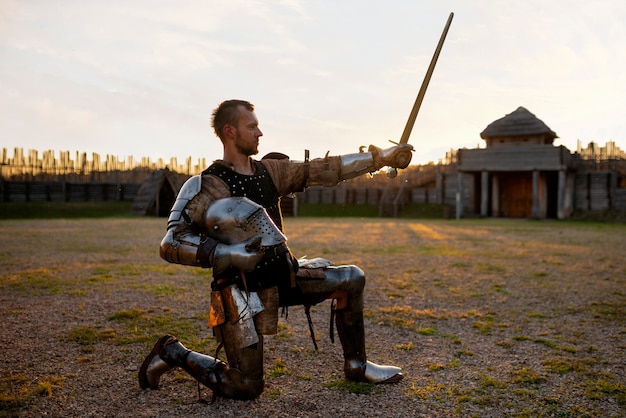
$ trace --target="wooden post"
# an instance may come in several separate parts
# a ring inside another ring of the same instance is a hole
[[[462,198],[461,200],[462,194],[462,174],[459,170],[459,172],[457,172],[457,180],[456,201],[456,219],[458,220],[461,218],[462,214]]]
[[[480,213],[481,217],[488,217],[489,187],[489,175],[488,171],[484,170],[481,173],[481,200]]]
[[[532,202],[531,217],[534,219],[539,219],[539,175],[539,171],[535,169],[532,174]]]
[[[557,219],[563,219],[566,217],[565,212],[565,203],[566,199],[565,195],[566,191],[566,172],[564,169],[560,169],[558,175],[558,183],[557,206]]]
[[[443,203],[444,191],[444,180],[443,175],[439,170],[436,175],[435,182],[436,196],[436,200],[434,203],[440,204]]]
[[[497,175],[492,175],[492,197],[491,201],[492,209],[492,217],[500,217],[500,206],[499,175],[495,174]]]

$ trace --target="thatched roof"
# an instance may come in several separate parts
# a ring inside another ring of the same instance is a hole
[[[150,216],[167,216],[176,196],[184,183],[190,176],[181,174],[165,169],[161,169],[153,172],[140,187],[134,200],[132,207],[132,212],[137,215]]]
[[[508,137],[536,135],[544,135],[552,139],[558,138],[557,134],[550,129],[546,124],[525,108],[520,106],[513,112],[489,124],[480,134],[481,138],[485,139],[490,138]]]

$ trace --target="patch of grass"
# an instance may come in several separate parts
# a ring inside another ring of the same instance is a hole
[[[453,358],[455,359],[451,359],[448,363],[448,366],[451,367],[460,367],[461,365],[460,360],[457,358]]]
[[[421,386],[417,386],[415,382],[411,383],[410,392],[418,397],[423,400],[434,399],[439,399],[448,398],[450,394],[450,388],[444,384],[435,382],[432,378],[425,385]]]
[[[0,378],[0,416],[20,416],[19,410],[30,405],[35,402],[35,396],[42,396],[52,398],[56,390],[62,387],[64,382],[63,378],[59,376],[43,376],[35,381],[32,381],[23,375],[6,372]]]
[[[449,339],[455,344],[459,344],[459,346],[462,342],[460,338],[457,335],[453,334],[445,334],[439,333],[439,336],[443,338]]]
[[[278,388],[273,388],[264,393],[270,398],[270,399],[275,400],[279,398],[282,393],[280,389]]]
[[[0,283],[9,290],[17,294],[24,295],[28,295],[57,294],[61,292],[61,288],[62,282],[58,280],[58,273],[51,268],[46,267],[34,268],[27,267],[16,273],[6,276],[0,277]]]
[[[272,340],[276,342],[281,342],[288,341],[292,339],[293,331],[291,327],[285,322],[279,321],[277,326],[278,332],[272,336]]]
[[[369,218],[378,217],[378,205],[342,204],[312,204],[300,202],[298,206],[298,217],[365,217]]]
[[[266,375],[273,378],[283,376],[289,374],[291,374],[291,372],[283,361],[279,359],[276,359],[273,366],[266,371]]]
[[[594,363],[594,361],[588,360],[581,360],[577,358],[563,357],[555,357],[551,358],[548,358],[542,361],[542,364],[547,371],[553,373],[559,374],[563,374],[571,372],[581,372],[583,373],[588,372],[589,368],[588,366]]]
[[[41,396],[45,396],[51,398],[55,390],[63,386],[63,378],[56,376],[47,376],[40,380],[37,385],[36,393]]]
[[[394,349],[404,351],[411,351],[414,347],[414,346],[412,342],[408,342],[410,343],[396,345],[395,344]]]
[[[420,327],[422,328],[418,328],[417,331],[420,335],[429,336],[436,335],[437,333],[437,331],[435,327]]]
[[[326,388],[335,389],[345,392],[361,395],[369,395],[373,393],[377,393],[382,390],[379,386],[370,383],[356,382],[344,380],[334,380],[329,382],[324,385]]]
[[[513,337],[513,340],[518,341],[531,341],[535,343],[541,344],[549,348],[555,349],[558,348],[558,345],[552,341],[548,340],[544,338],[533,338],[526,336],[519,335]]]
[[[569,353],[574,354],[578,352],[578,349],[574,347],[568,346],[565,346],[561,347],[561,350],[567,353]]]
[[[491,263],[489,262],[480,262],[476,263],[475,267],[479,272],[484,273],[494,273],[501,274],[506,273],[507,269],[505,266]]]
[[[620,405],[626,405],[626,386],[622,383],[610,381],[602,378],[594,381],[585,382],[585,395],[588,399],[599,400],[610,397],[614,397]]]
[[[419,323],[421,319],[425,318],[432,319],[445,319],[448,317],[448,313],[442,311],[440,312],[429,309],[420,310],[409,306],[395,306],[387,308],[381,308],[377,311],[380,313],[379,323],[384,325],[400,327],[400,328],[418,331],[421,327]]]
[[[506,383],[503,381],[494,377],[481,373],[480,375],[479,373],[480,383],[479,388],[484,389],[490,387],[501,389],[506,387]]]
[[[480,334],[489,335],[491,334],[494,324],[494,318],[490,316],[486,316],[481,320],[475,321],[472,323],[472,327],[478,330]]]
[[[121,310],[114,313],[108,317],[109,320],[114,321],[134,320],[139,318],[147,312],[143,309],[136,308],[132,308],[128,310]]]
[[[543,374],[534,372],[530,368],[524,367],[517,367],[509,373],[512,375],[514,383],[524,385],[535,385],[546,382],[546,376]]]
[[[81,346],[85,346],[94,344],[99,341],[106,340],[110,339],[110,330],[101,331],[93,327],[81,326],[71,329],[68,334],[68,339],[75,342]]]
[[[501,347],[512,349],[515,345],[515,343],[510,341],[498,341],[494,344]]]
[[[0,379],[0,415],[3,415],[2,411],[16,411],[21,408],[27,406],[33,402],[33,393],[30,380],[26,376],[3,371],[3,373]],[[7,416],[12,416],[11,414],[7,414]]]
[[[606,301],[601,301],[599,302],[595,301],[590,303],[590,305],[593,311],[593,317],[597,319],[608,321],[616,321],[624,324],[624,319],[626,316],[626,308],[623,303],[617,303]]]
[[[504,287],[504,285],[500,284],[494,284],[492,287],[492,289],[495,291],[493,292],[506,293],[506,291]]]
[[[428,203],[409,203],[404,206],[398,215],[399,218],[420,219],[429,219],[448,218],[455,213],[455,209],[453,206],[440,204]]]
[[[212,347],[215,341],[212,336],[201,338],[202,332],[206,322],[206,317],[203,312],[191,317],[182,317],[181,313],[166,307],[146,309],[134,308],[118,311],[109,316],[109,320],[118,324],[115,329],[116,335],[111,341],[119,345],[125,345],[139,343],[153,344],[156,340],[166,332],[174,335],[186,344],[188,348],[193,349],[206,350],[208,345]]]
[[[438,363],[427,364],[429,365],[427,367],[429,371],[435,371],[443,369],[446,367],[444,364]]]
[[[132,217],[132,201],[126,201],[86,202],[58,202],[4,202],[0,203],[0,219],[71,219],[94,218],[119,218]]]

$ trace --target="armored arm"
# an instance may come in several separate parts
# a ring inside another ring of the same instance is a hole
[[[314,185],[333,186],[341,181],[353,178],[379,169],[386,166],[396,168],[406,168],[410,163],[412,156],[413,147],[408,144],[398,144],[398,145],[385,149],[370,145],[367,152],[362,152],[343,155],[339,157],[325,157],[321,169],[316,172],[312,171],[307,183],[308,186]],[[334,165],[331,159],[335,159]]]
[[[160,256],[166,261],[179,264],[203,267],[213,267],[214,273],[218,274],[230,267],[234,267],[251,272],[264,255],[260,250],[260,239],[254,237],[242,243],[226,244],[213,239],[203,232],[203,224],[194,221],[190,215],[192,208],[196,212],[206,212],[200,199],[194,199],[201,192],[201,176],[193,176],[182,187],[172,208],[168,220],[168,229],[160,245]],[[199,208],[195,206],[203,206]]]
[[[214,244],[213,247],[217,244],[204,241],[189,215],[189,207],[190,203],[199,193],[201,189],[201,176],[194,176],[187,180],[184,184],[179,192],[170,212],[167,225],[167,231],[160,245],[160,257],[169,262],[186,265],[198,266],[202,265],[198,257],[201,247],[206,253],[210,244]]]

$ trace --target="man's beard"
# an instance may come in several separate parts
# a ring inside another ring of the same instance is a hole
[[[237,132],[237,136],[236,140],[235,145],[238,151],[242,154],[248,156],[250,156],[258,154],[258,147],[256,144],[244,145],[244,142],[239,132]]]

